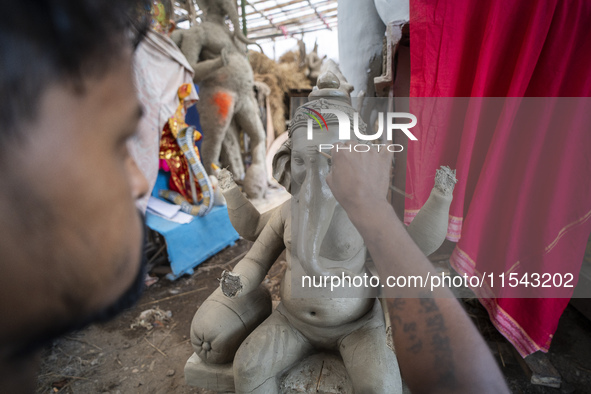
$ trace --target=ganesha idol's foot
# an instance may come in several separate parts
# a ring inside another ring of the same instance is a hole
[[[263,198],[266,192],[268,183],[267,178],[266,171],[264,166],[257,164],[253,164],[247,169],[244,181],[244,190],[249,198]]]

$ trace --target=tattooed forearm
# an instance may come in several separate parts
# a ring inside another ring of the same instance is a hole
[[[457,384],[455,374],[455,366],[450,339],[444,317],[439,308],[435,299],[431,298],[409,299],[396,298],[387,300],[391,316],[393,334],[402,336],[406,345],[404,349],[415,356],[428,357],[433,360],[433,369],[437,375],[439,384],[452,389]],[[403,319],[403,316],[416,316],[416,319]],[[413,307],[417,313],[409,314],[408,311]]]
[[[405,323],[398,313],[402,312],[406,306],[406,299],[400,298],[390,299],[389,298],[388,303],[391,315],[393,335],[397,335],[396,334],[400,328],[405,337],[406,350],[416,355],[423,349],[423,342],[418,335],[416,322]]]
[[[444,318],[440,312],[435,299],[431,298],[420,298],[421,312],[427,315],[426,320],[426,329],[431,339],[430,347],[434,356],[434,367],[439,373],[439,381],[446,386],[451,388],[456,385],[455,371],[455,367],[450,340]]]

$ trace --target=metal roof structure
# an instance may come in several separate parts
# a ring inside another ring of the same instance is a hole
[[[278,37],[287,37],[326,29],[334,31],[337,27],[337,0],[237,0],[238,10],[242,21],[242,9],[245,13],[247,36],[252,39],[264,41]],[[177,22],[199,19],[201,12],[194,0],[176,0],[175,5],[175,12],[177,16]]]

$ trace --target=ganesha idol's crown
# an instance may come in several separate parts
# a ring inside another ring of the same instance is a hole
[[[295,129],[307,126],[309,117],[311,110],[321,113],[323,109],[334,109],[339,110],[347,114],[353,125],[355,111],[351,104],[351,99],[349,94],[342,86],[337,76],[333,73],[329,71],[320,76],[318,80],[317,85],[309,95],[310,101],[299,107],[296,111],[288,130],[290,138]],[[324,113],[323,117],[327,124],[338,124],[338,119],[336,115],[329,113]],[[364,134],[368,126],[359,118],[359,130]]]
[[[323,98],[332,100],[341,101],[350,106],[351,104],[349,93],[341,88],[341,82],[335,74],[329,71],[327,71],[318,78],[317,85],[313,89],[309,96],[310,99],[316,99]]]

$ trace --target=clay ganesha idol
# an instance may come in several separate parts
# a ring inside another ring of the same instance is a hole
[[[330,159],[318,151],[318,143],[333,144],[338,143],[338,118],[329,114],[325,117],[329,131],[316,133],[313,142],[306,139],[309,109],[336,108],[348,114],[352,125],[354,112],[347,94],[339,88],[339,81],[331,72],[319,78],[318,88],[309,96],[312,100],[297,110],[289,129],[289,139],[274,158],[274,176],[292,194],[292,198],[274,210],[262,215],[244,197],[227,172],[221,176],[220,186],[227,201],[230,218],[237,231],[245,238],[254,241],[252,248],[233,270],[222,275],[220,287],[199,308],[192,323],[191,338],[195,353],[184,368],[188,384],[219,391],[234,391],[238,393],[270,393],[305,392],[310,384],[315,387],[318,382],[301,382],[310,378],[301,365],[321,353],[323,369],[335,362],[341,365],[344,376],[330,392],[351,393],[402,393],[402,385],[395,353],[386,345],[386,327],[380,303],[375,297],[368,297],[367,289],[347,289],[346,295],[336,297],[329,287],[302,289],[302,276],[359,275],[369,274],[366,264],[366,249],[362,239],[343,209],[336,201],[326,183],[331,164]],[[445,237],[454,181],[453,173],[446,168],[438,172],[438,181],[428,201],[407,230],[425,254],[430,254],[440,246]],[[273,311],[269,294],[261,285],[268,271],[285,249],[287,269],[281,285],[281,302]]]

